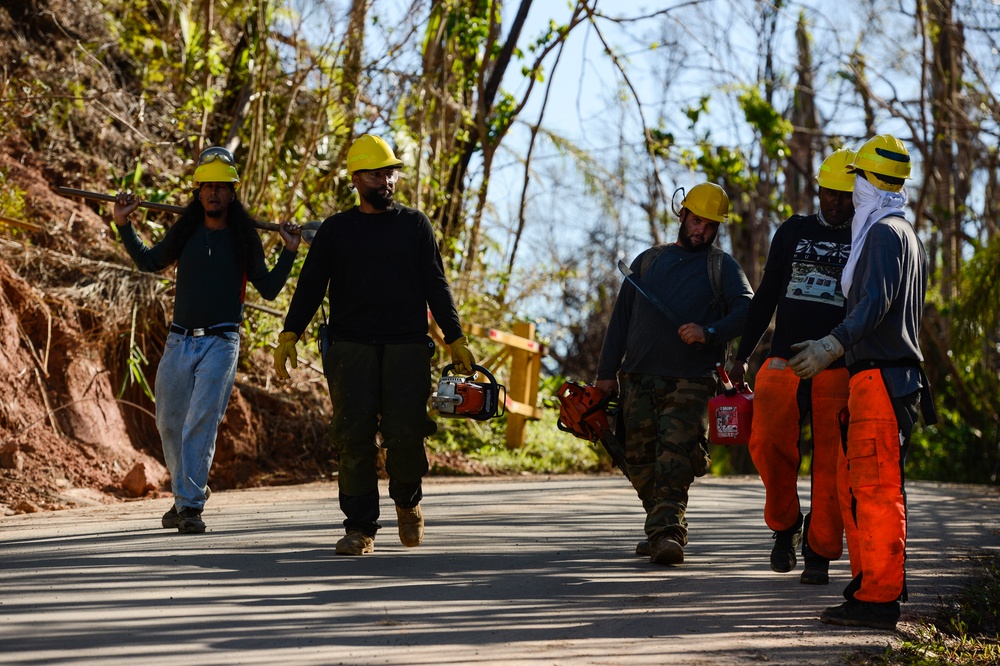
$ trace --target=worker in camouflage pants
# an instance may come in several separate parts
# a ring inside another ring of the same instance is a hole
[[[621,384],[626,432],[626,463],[632,484],[648,513],[644,529],[649,538],[667,537],[684,547],[687,543],[687,522],[685,517],[688,489],[696,476],[703,476],[708,470],[710,460],[706,446],[707,420],[706,402],[715,394],[715,380],[706,378],[672,379],[651,375],[621,373]]]
[[[720,224],[728,218],[729,199],[723,189],[711,182],[694,186],[681,203],[678,242],[655,246],[637,255],[631,266],[631,281],[626,281],[620,290],[604,340],[595,387],[606,393],[620,393],[625,425],[626,470],[646,511],[645,538],[636,548],[636,554],[649,557],[653,564],[673,565],[682,563],[688,538],[686,515],[688,490],[695,477],[706,473],[710,463],[706,446],[707,404],[715,389],[715,363],[723,358],[725,343],[740,334],[753,292],[738,262],[714,246]]]

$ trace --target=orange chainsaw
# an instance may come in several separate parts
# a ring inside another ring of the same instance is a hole
[[[607,451],[615,465],[629,478],[625,465],[625,450],[624,443],[617,435],[624,432],[623,424],[617,418],[620,414],[614,394],[606,394],[595,386],[569,382],[564,382],[557,393],[560,404],[560,415],[556,426],[561,430],[570,433],[579,438],[594,442],[600,442]],[[612,430],[609,416],[616,418],[617,426]]]
[[[506,388],[498,383],[494,376],[484,367],[472,364],[473,372],[472,376],[450,375],[456,364],[449,364],[443,369],[442,376],[437,389],[431,396],[431,405],[441,416],[455,418],[469,418],[482,421],[503,415],[506,410],[500,411],[501,406],[505,406]],[[489,380],[485,382],[471,381],[478,374]]]

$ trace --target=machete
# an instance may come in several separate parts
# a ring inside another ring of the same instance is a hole
[[[634,276],[633,272],[628,265],[620,258],[617,265],[619,269],[625,277],[641,295],[645,298],[665,316],[670,324],[679,329],[678,319],[670,309],[662,303],[659,299],[643,288]]]

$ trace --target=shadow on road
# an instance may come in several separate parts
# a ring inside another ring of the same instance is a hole
[[[180,653],[191,663],[507,664],[744,663],[750,659],[785,664],[835,663],[847,649],[887,644],[895,632],[853,632],[819,624],[821,608],[839,603],[850,573],[846,557],[832,565],[830,586],[800,586],[797,571],[774,575],[767,566],[772,541],[762,519],[763,490],[758,478],[700,480],[693,488],[685,565],[657,568],[632,553],[641,533],[643,511],[622,477],[429,482],[426,491],[427,540],[411,550],[399,545],[392,506],[383,501],[384,520],[374,555],[355,558],[333,555],[333,544],[342,532],[334,485],[217,493],[205,513],[209,533],[187,536],[157,528],[164,501],[0,519],[0,645],[6,663],[174,663]],[[908,581],[913,603],[904,605],[904,619],[914,618],[961,584],[963,563],[970,551],[999,545],[993,524],[998,501],[991,489],[923,484],[911,488]]]

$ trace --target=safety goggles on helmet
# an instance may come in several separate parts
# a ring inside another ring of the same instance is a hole
[[[880,189],[888,191],[901,191],[904,180],[910,178],[911,164],[908,152],[900,140],[889,134],[873,137],[861,147],[853,161],[847,167],[850,172],[861,171],[865,173],[867,179]]]
[[[193,179],[196,183],[215,182],[224,182],[239,183],[239,176],[232,153],[227,149],[220,147],[210,147],[201,153],[198,159]]]
[[[198,166],[211,163],[219,159],[226,164],[231,166],[235,165],[234,157],[230,151],[221,147],[210,147],[202,152],[198,159]]]
[[[394,168],[364,171],[356,171],[355,173],[362,181],[371,186],[379,186],[383,184],[387,184],[391,185],[396,183],[400,177],[400,173],[398,169]]]

